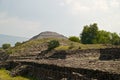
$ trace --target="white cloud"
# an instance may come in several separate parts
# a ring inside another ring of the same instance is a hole
[[[86,0],[82,1],[84,0],[62,0],[62,5],[64,2],[64,6],[67,6],[72,13],[76,13],[77,14],[91,11],[95,12],[96,11],[102,11],[106,12],[114,8],[119,8],[120,7],[119,3],[120,5],[120,1],[116,0],[89,0],[91,1]]]
[[[66,4],[71,4],[73,1],[74,0],[64,0]]]
[[[64,2],[64,6],[67,6],[73,15],[74,14],[78,14],[80,12],[85,11],[89,11],[89,8],[82,3],[78,0],[63,0],[63,2],[60,2],[63,4]],[[63,5],[62,4],[62,6],[63,6]]]
[[[117,0],[113,0],[111,1],[110,2],[110,6],[116,8],[120,7],[120,2]]]
[[[86,6],[81,3],[76,1],[76,3],[75,1],[71,7],[73,11],[72,12],[72,13],[76,13],[76,14],[80,12],[86,12],[90,10],[90,8]]]
[[[104,11],[109,9],[109,7],[107,1],[108,0],[96,0],[98,1],[94,1],[93,6],[91,9],[95,10],[99,10]]]
[[[120,24],[120,10],[119,12],[120,6],[120,0],[61,0],[61,2],[64,2],[64,7],[67,7],[69,11],[70,15],[72,12],[73,16],[71,17],[75,17],[74,16],[78,19],[75,19],[77,23],[77,20],[79,24],[78,25],[84,24],[82,25],[88,24],[88,25],[95,22],[98,24],[100,29],[103,29],[108,31],[120,33],[120,26],[119,28]],[[78,27],[80,27],[79,25]]]
[[[3,12],[1,13],[0,14],[0,28],[1,28],[0,32],[4,33],[2,34],[7,33],[9,34],[10,33],[14,34],[12,33],[17,33],[18,31],[18,35],[21,36],[25,34],[25,36],[29,36],[31,35],[27,33],[27,34],[24,33],[29,32],[33,32],[38,31],[38,30],[41,25],[39,21],[34,21],[22,19],[18,17],[11,17],[6,14],[8,13]],[[16,32],[11,32],[11,31],[15,31]],[[2,29],[4,29],[4,32],[3,31]],[[13,29],[15,30],[12,30]]]

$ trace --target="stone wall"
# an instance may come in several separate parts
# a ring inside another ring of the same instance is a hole
[[[83,59],[89,59],[87,60],[91,59],[104,60],[116,60],[120,59],[120,48],[108,48],[104,49],[94,49],[80,50],[69,50],[63,51],[65,50],[58,51],[54,51],[50,52],[53,54],[49,56],[49,58],[62,59],[76,58]]]
[[[10,69],[11,70],[11,74],[16,76],[17,75],[22,75],[26,74],[26,75],[34,77],[38,79],[39,80],[66,80],[96,80],[120,80],[120,74],[115,73],[111,73],[103,71],[95,70],[92,69],[78,68],[59,66],[54,65],[37,63],[33,62],[27,62],[27,60],[32,59],[33,59],[32,56],[26,56],[26,57],[30,58],[25,61],[23,59],[25,59],[25,56],[21,58],[19,55],[19,59],[18,61],[21,59],[21,61],[23,60],[23,62],[19,62],[14,62],[15,59],[18,59],[18,57],[13,58],[10,62],[7,62],[7,63],[3,65],[1,63],[0,67],[6,67],[6,69]],[[96,49],[80,50],[71,50],[63,51],[52,51],[45,54],[46,55],[42,55],[42,57],[44,56],[45,59],[51,59],[49,58],[56,59],[76,59],[74,58],[83,59],[90,59],[107,60],[113,60],[120,59],[120,48],[111,48],[107,49],[107,48],[105,49]]]
[[[87,59],[90,60],[88,59],[92,60],[90,59],[99,59],[100,55],[100,53],[99,49],[89,49],[85,50],[78,50],[70,51],[72,50],[68,51],[69,55],[68,54],[67,58],[72,58],[85,59],[83,60]]]
[[[111,73],[107,72],[100,71],[98,70],[86,69],[80,68],[64,67],[57,66],[55,65],[41,64],[29,62],[21,62],[22,65],[25,66],[23,65],[28,65],[26,70],[26,66],[25,69],[25,70],[22,68],[20,67],[21,72],[16,74],[22,75],[25,74],[28,76],[31,76],[37,78],[39,80],[66,80],[64,79],[69,80],[120,80],[120,74]],[[16,73],[17,72],[19,69],[17,69],[16,68]],[[14,64],[14,62],[11,63]],[[22,71],[21,69],[22,69],[23,69]],[[20,74],[21,73],[23,74]]]
[[[5,53],[5,51],[4,50],[0,50],[0,62],[2,62],[8,59],[9,55]]]
[[[12,60],[17,59],[37,59],[35,58],[40,59],[42,58],[43,60],[43,58],[47,59],[45,58],[50,59],[80,59],[87,60],[85,59],[90,60],[119,60],[120,58],[120,48],[107,48],[105,49],[93,49],[81,50],[77,49],[79,50],[62,50],[56,51],[54,50],[50,52],[46,51],[41,51],[41,53],[33,53],[29,55],[19,56],[15,56],[13,55],[8,58]]]
[[[100,55],[99,59],[102,60],[116,60],[120,59],[120,48],[109,48],[105,49],[100,49]]]

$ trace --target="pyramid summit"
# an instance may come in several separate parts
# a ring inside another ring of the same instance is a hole
[[[31,38],[30,40],[37,39],[50,38],[58,38],[67,39],[67,37],[65,37],[65,36],[55,32],[49,31],[44,31],[46,32],[41,32],[41,33]]]

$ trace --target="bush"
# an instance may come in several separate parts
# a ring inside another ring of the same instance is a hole
[[[69,36],[69,40],[70,40],[74,42],[80,42],[80,39],[79,38],[75,36],[71,36],[70,38]]]
[[[3,44],[2,47],[3,49],[7,49],[11,47],[11,45],[6,43],[7,44]]]
[[[18,46],[22,44],[21,42],[17,42],[16,41],[15,46]]]
[[[60,46],[59,41],[55,40],[50,40],[52,41],[48,42],[48,49],[49,51],[59,46],[59,44]]]

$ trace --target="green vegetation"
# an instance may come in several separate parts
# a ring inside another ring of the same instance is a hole
[[[102,30],[98,32],[98,38],[97,36],[98,43],[105,44],[110,44],[111,43],[110,38],[110,34],[112,33]]]
[[[46,42],[48,42],[53,39],[34,39],[36,40],[31,40],[21,43],[21,45],[12,47],[7,50],[7,53],[10,54],[15,53],[19,53],[19,54],[24,52],[25,53],[29,52],[31,49],[35,48],[40,45]]]
[[[71,36],[70,35],[69,40],[80,43],[80,41],[79,37],[73,36]]]
[[[16,41],[15,46],[19,46],[23,43],[20,42],[17,42]]]
[[[66,42],[68,44],[64,45],[60,45],[59,47],[55,48],[55,50],[66,50],[73,49],[71,50],[80,49],[97,49],[104,48],[108,47],[108,46],[109,45],[99,44],[83,44],[70,41]],[[112,45],[109,46],[110,47],[112,47]]]
[[[120,37],[115,33],[111,33],[111,37],[112,35],[111,40],[111,44],[118,45],[120,45]]]
[[[48,49],[49,51],[59,46],[60,45],[59,41],[55,40],[50,40],[52,41],[48,42]]]
[[[91,44],[96,43],[97,39],[96,41],[98,30],[98,28],[96,23],[92,24],[94,25],[91,25],[87,26],[89,25],[84,26],[83,33],[82,31],[81,38],[81,42],[84,44]]]
[[[60,46],[54,49],[57,50],[68,50],[69,48],[69,46],[61,46],[63,45]]]
[[[7,49],[11,47],[11,45],[7,43],[3,44],[2,47],[3,49]]]
[[[84,44],[108,44],[119,45],[120,43],[120,38],[117,33],[113,33],[102,30],[99,30],[97,24],[95,23],[93,24],[92,24],[88,26],[89,25],[84,26],[84,28],[81,35],[81,42]]]
[[[4,69],[0,69],[0,80],[33,80],[35,79],[31,79],[19,76],[15,77],[11,77],[9,74],[9,71],[8,71]]]

